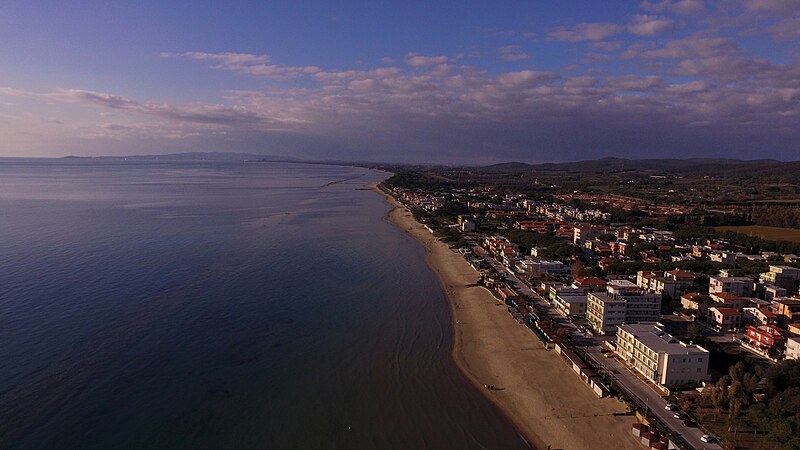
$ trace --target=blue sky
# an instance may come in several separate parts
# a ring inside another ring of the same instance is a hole
[[[312,158],[445,163],[487,163],[510,160],[553,161],[615,156],[634,158],[712,156],[800,160],[800,0],[508,1],[499,6],[496,2],[205,2],[74,2],[67,8],[60,2],[10,0],[0,5],[0,156],[38,156],[140,154],[191,151],[239,151]]]

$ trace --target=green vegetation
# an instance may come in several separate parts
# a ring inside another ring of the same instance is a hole
[[[545,259],[564,260],[571,258],[575,253],[576,249],[563,239],[552,234],[543,234],[525,230],[509,230],[505,232],[505,237],[511,242],[517,245],[521,254],[530,254],[530,250],[535,247],[540,248],[540,256]]]
[[[749,237],[755,237],[772,241],[786,241],[796,243],[800,243],[800,229],[790,228],[771,227],[767,226],[752,225],[750,226],[737,226],[717,227],[716,230],[722,232],[728,231],[746,235]]]
[[[766,369],[762,366],[750,365],[740,362],[730,366],[727,374],[722,376],[714,385],[706,387],[702,392],[691,392],[679,395],[679,404],[682,409],[690,412],[700,420],[712,426],[714,433],[722,437],[731,444],[756,449],[768,449],[775,448],[800,450],[800,361],[788,360]]]

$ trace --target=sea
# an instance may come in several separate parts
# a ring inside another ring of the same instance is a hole
[[[384,219],[390,206],[365,186],[386,179],[387,174],[356,167],[289,163],[181,161],[177,162],[65,158],[61,159],[0,159],[0,448],[163,449],[505,449],[529,448],[504,415],[461,375],[451,358],[452,334],[450,310],[437,279],[425,263],[424,247]]]

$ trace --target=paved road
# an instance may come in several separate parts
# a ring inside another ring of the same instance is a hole
[[[605,358],[600,351],[600,345],[606,337],[588,337],[576,325],[559,314],[552,304],[533,291],[529,285],[518,278],[516,274],[489,256],[488,252],[484,251],[485,259],[497,272],[507,274],[507,283],[521,293],[529,296],[560,325],[570,331],[575,345],[585,345],[584,350],[588,358],[594,362],[600,373],[610,378],[612,386],[619,388],[653,416],[675,436],[683,440],[682,444],[694,449],[713,450],[722,449],[718,444],[701,442],[700,437],[705,433],[697,427],[687,427],[682,420],[673,417],[675,412],[666,410],[667,401],[653,388],[641,380],[619,360],[615,358]]]
[[[643,407],[660,422],[668,428],[676,435],[681,437],[695,449],[720,449],[720,445],[701,442],[700,437],[705,433],[698,427],[688,427],[680,420],[673,417],[674,411],[669,411],[665,409],[668,402],[652,387],[644,382],[617,358],[606,358],[601,354],[599,345],[587,348],[588,358],[592,360],[596,366],[601,367],[600,371],[611,375],[616,386],[621,388],[631,396],[636,398]]]

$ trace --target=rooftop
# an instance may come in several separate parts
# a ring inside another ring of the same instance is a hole
[[[666,353],[671,355],[680,354],[691,354],[699,352],[707,353],[707,350],[699,346],[682,343],[666,332],[656,322],[644,322],[636,324],[627,324],[619,325],[618,328],[632,334],[640,342],[651,350],[660,353]]]

